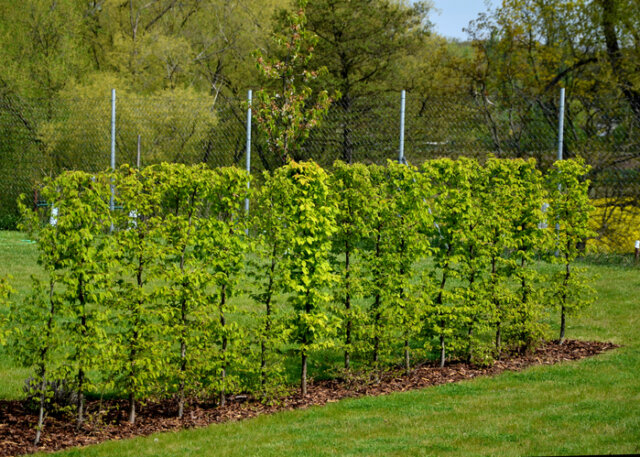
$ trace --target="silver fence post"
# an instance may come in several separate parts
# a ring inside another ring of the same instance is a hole
[[[116,89],[112,89],[112,106],[111,129],[111,169],[115,172],[116,162]],[[115,208],[115,188],[112,182],[111,186],[110,209],[112,213]],[[113,231],[113,221],[111,224],[111,231]]]
[[[565,105],[565,88],[560,88],[559,113],[558,138],[558,143],[557,160],[559,161],[563,160],[564,127]],[[557,235],[560,230],[560,225],[557,221],[555,227]],[[556,249],[555,256],[558,257],[559,255],[559,249]],[[561,186],[559,183],[558,188],[560,192]]]
[[[563,154],[564,132],[564,127],[565,105],[565,88],[561,88],[560,91],[559,117],[558,143],[557,160],[563,160]]]
[[[141,135],[138,135],[137,138],[137,154],[136,165],[138,170],[140,169],[141,161]]]
[[[398,162],[401,164],[405,162],[404,155],[404,145],[405,123],[405,113],[406,91],[402,89],[401,94],[401,98],[400,121],[400,138],[399,149]]]
[[[247,123],[246,132],[246,170],[248,175],[250,176],[251,168],[251,140],[252,118],[252,90],[248,90],[248,95]],[[245,198],[245,212],[248,217],[249,211],[249,198]],[[250,182],[247,182],[247,188],[250,189]]]

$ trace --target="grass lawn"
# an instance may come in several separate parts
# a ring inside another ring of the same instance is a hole
[[[548,367],[534,367],[520,373],[505,373],[498,376],[381,397],[345,400],[322,407],[275,414],[241,422],[216,425],[202,429],[160,434],[65,451],[59,455],[78,456],[320,456],[509,455],[532,455],[640,453],[640,267],[589,265],[599,297],[598,302],[579,317],[568,319],[568,337],[574,338],[608,340],[624,347],[591,359]],[[22,241],[23,235],[13,232],[0,232],[0,275],[11,274],[15,279],[11,282],[22,294],[28,287],[28,275],[34,271],[34,246]],[[0,398],[17,398],[27,371],[13,367],[4,354],[0,354]]]

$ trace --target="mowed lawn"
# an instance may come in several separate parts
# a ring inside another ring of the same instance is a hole
[[[589,265],[588,270],[599,293],[599,300],[581,316],[569,319],[568,336],[573,338],[605,340],[620,344],[621,348],[591,359],[548,367],[534,367],[519,373],[505,373],[495,377],[379,397],[340,401],[326,406],[275,414],[241,422],[216,425],[207,428],[160,434],[65,451],[59,455],[88,456],[302,456],[529,455],[640,453],[640,267]],[[12,274],[14,286],[23,294],[29,287],[28,275],[36,271],[34,246],[23,240],[25,235],[14,232],[0,232],[0,275]],[[29,371],[14,367],[4,354],[0,354],[0,398],[19,398],[22,382]]]

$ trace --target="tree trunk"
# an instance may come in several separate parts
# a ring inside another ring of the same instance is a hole
[[[46,395],[46,358],[49,347],[49,340],[53,323],[53,319],[55,312],[55,306],[53,298],[55,282],[52,278],[49,283],[49,297],[50,303],[49,314],[46,328],[45,339],[45,343],[42,347],[40,353],[41,379],[40,402],[39,406],[38,423],[36,429],[36,436],[34,440],[34,445],[38,445],[40,441],[44,424],[44,419]]]
[[[374,337],[373,360],[374,366],[379,370],[379,351],[380,347],[379,326],[380,321],[381,317],[381,313],[380,309],[381,301],[380,284],[377,284],[378,290],[376,293],[373,308],[375,310],[374,321]],[[379,258],[381,254],[381,237],[380,233],[381,227],[380,225],[377,226],[378,232],[376,242],[376,258]]]
[[[445,338],[444,333],[440,333],[440,351],[441,349],[440,358],[440,368],[444,368],[445,364],[446,355],[445,344]]]
[[[307,394],[307,355],[306,350],[302,350],[301,361],[301,394],[304,398]]]
[[[495,338],[495,344],[497,355],[497,359],[500,360],[501,356],[501,326],[502,320],[500,302],[495,298],[495,294],[493,300],[495,307],[497,315],[496,333]],[[497,260],[496,257],[492,257],[491,263],[492,267],[491,272],[491,279],[492,283],[496,288],[497,269],[496,264]]]
[[[85,374],[83,369],[79,369],[78,373],[77,408],[77,424],[76,428],[79,429],[81,428],[84,421],[84,397],[83,393]]]
[[[46,396],[46,371],[44,366],[42,366],[41,374],[40,395],[39,413],[38,418],[38,423],[36,429],[36,436],[34,441],[34,445],[37,446],[40,442],[44,421],[45,400]]]
[[[345,243],[345,284],[346,290],[345,303],[345,307],[347,315],[346,330],[345,343],[344,366],[346,371],[350,369],[350,351],[352,327],[352,323],[350,313],[351,306],[350,283],[350,246],[348,240]]]
[[[180,338],[180,357],[181,361],[180,368],[180,372],[181,378],[179,386],[178,401],[178,418],[182,419],[184,414],[185,394],[186,381],[185,383],[187,363],[186,355],[187,347],[187,305],[186,298],[183,297],[181,301],[181,324],[182,326]],[[188,218],[187,233],[187,238],[185,238],[182,248],[179,267],[182,275],[183,287],[187,285],[186,279],[184,278],[185,264],[185,258],[187,250],[188,237],[192,224],[194,211],[193,206],[197,192],[194,188],[190,198],[190,209]],[[179,203],[176,201],[176,217],[179,212]]]
[[[78,382],[77,391],[78,398],[77,399],[77,429],[80,429],[84,421],[84,403],[85,401],[83,391],[84,387],[85,375],[84,369],[81,367],[85,360],[81,360],[77,378]],[[86,302],[84,288],[84,283],[81,276],[78,282],[78,298],[82,309],[81,324],[81,335],[83,344],[86,344],[87,330]]]
[[[185,386],[186,366],[186,343],[183,338],[183,340],[181,343],[181,361],[180,370],[181,378],[179,386],[178,399],[178,417],[179,419],[183,418],[184,413],[185,395]]]
[[[226,303],[226,285],[223,285],[221,290],[220,311],[220,322],[222,329],[223,334],[222,343],[222,350],[223,364],[222,368],[221,379],[220,406],[226,406],[226,378],[227,366],[226,357],[227,359],[228,338],[226,334],[226,321],[224,311],[224,307]]]
[[[269,336],[271,329],[271,303],[273,292],[274,278],[276,263],[277,243],[274,243],[271,258],[271,263],[265,303],[265,311],[266,315],[265,320],[265,333],[261,342],[261,385],[264,392],[266,384],[266,355],[267,349],[266,344],[266,340]]]
[[[561,318],[560,331],[559,344],[563,344],[565,339],[566,323],[566,308],[565,306],[567,297],[567,293],[566,291],[568,287],[571,273],[570,264],[568,260],[568,255],[565,255],[566,260],[565,269],[565,276],[563,282],[563,292],[561,300]]]
[[[129,395],[129,417],[128,421],[131,425],[135,424],[136,416],[135,397],[133,392],[132,391]]]
[[[410,358],[410,353],[409,340],[405,338],[404,345],[404,362],[406,375],[410,375],[411,371]]]
[[[344,116],[343,125],[343,145],[342,158],[347,164],[351,164],[353,159],[353,147],[351,135],[350,121],[349,116],[351,112],[352,100],[349,94],[345,93],[342,98],[340,105],[342,107]]]
[[[633,83],[625,73],[622,62],[623,56],[620,47],[616,27],[617,17],[620,13],[616,9],[617,0],[599,0],[602,7],[602,25],[607,51],[607,56],[617,82],[619,88],[628,102],[637,120],[640,120],[640,92],[634,88]]]
[[[559,344],[561,345],[563,344],[565,339],[566,323],[565,307],[563,304],[561,307],[561,320],[560,331]]]

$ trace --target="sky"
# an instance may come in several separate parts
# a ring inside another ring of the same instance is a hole
[[[467,39],[467,34],[461,30],[468,26],[469,22],[477,17],[480,12],[487,11],[487,3],[494,8],[500,4],[500,0],[432,0],[436,10],[430,14],[430,19],[435,25],[435,31],[439,34],[449,38]]]

